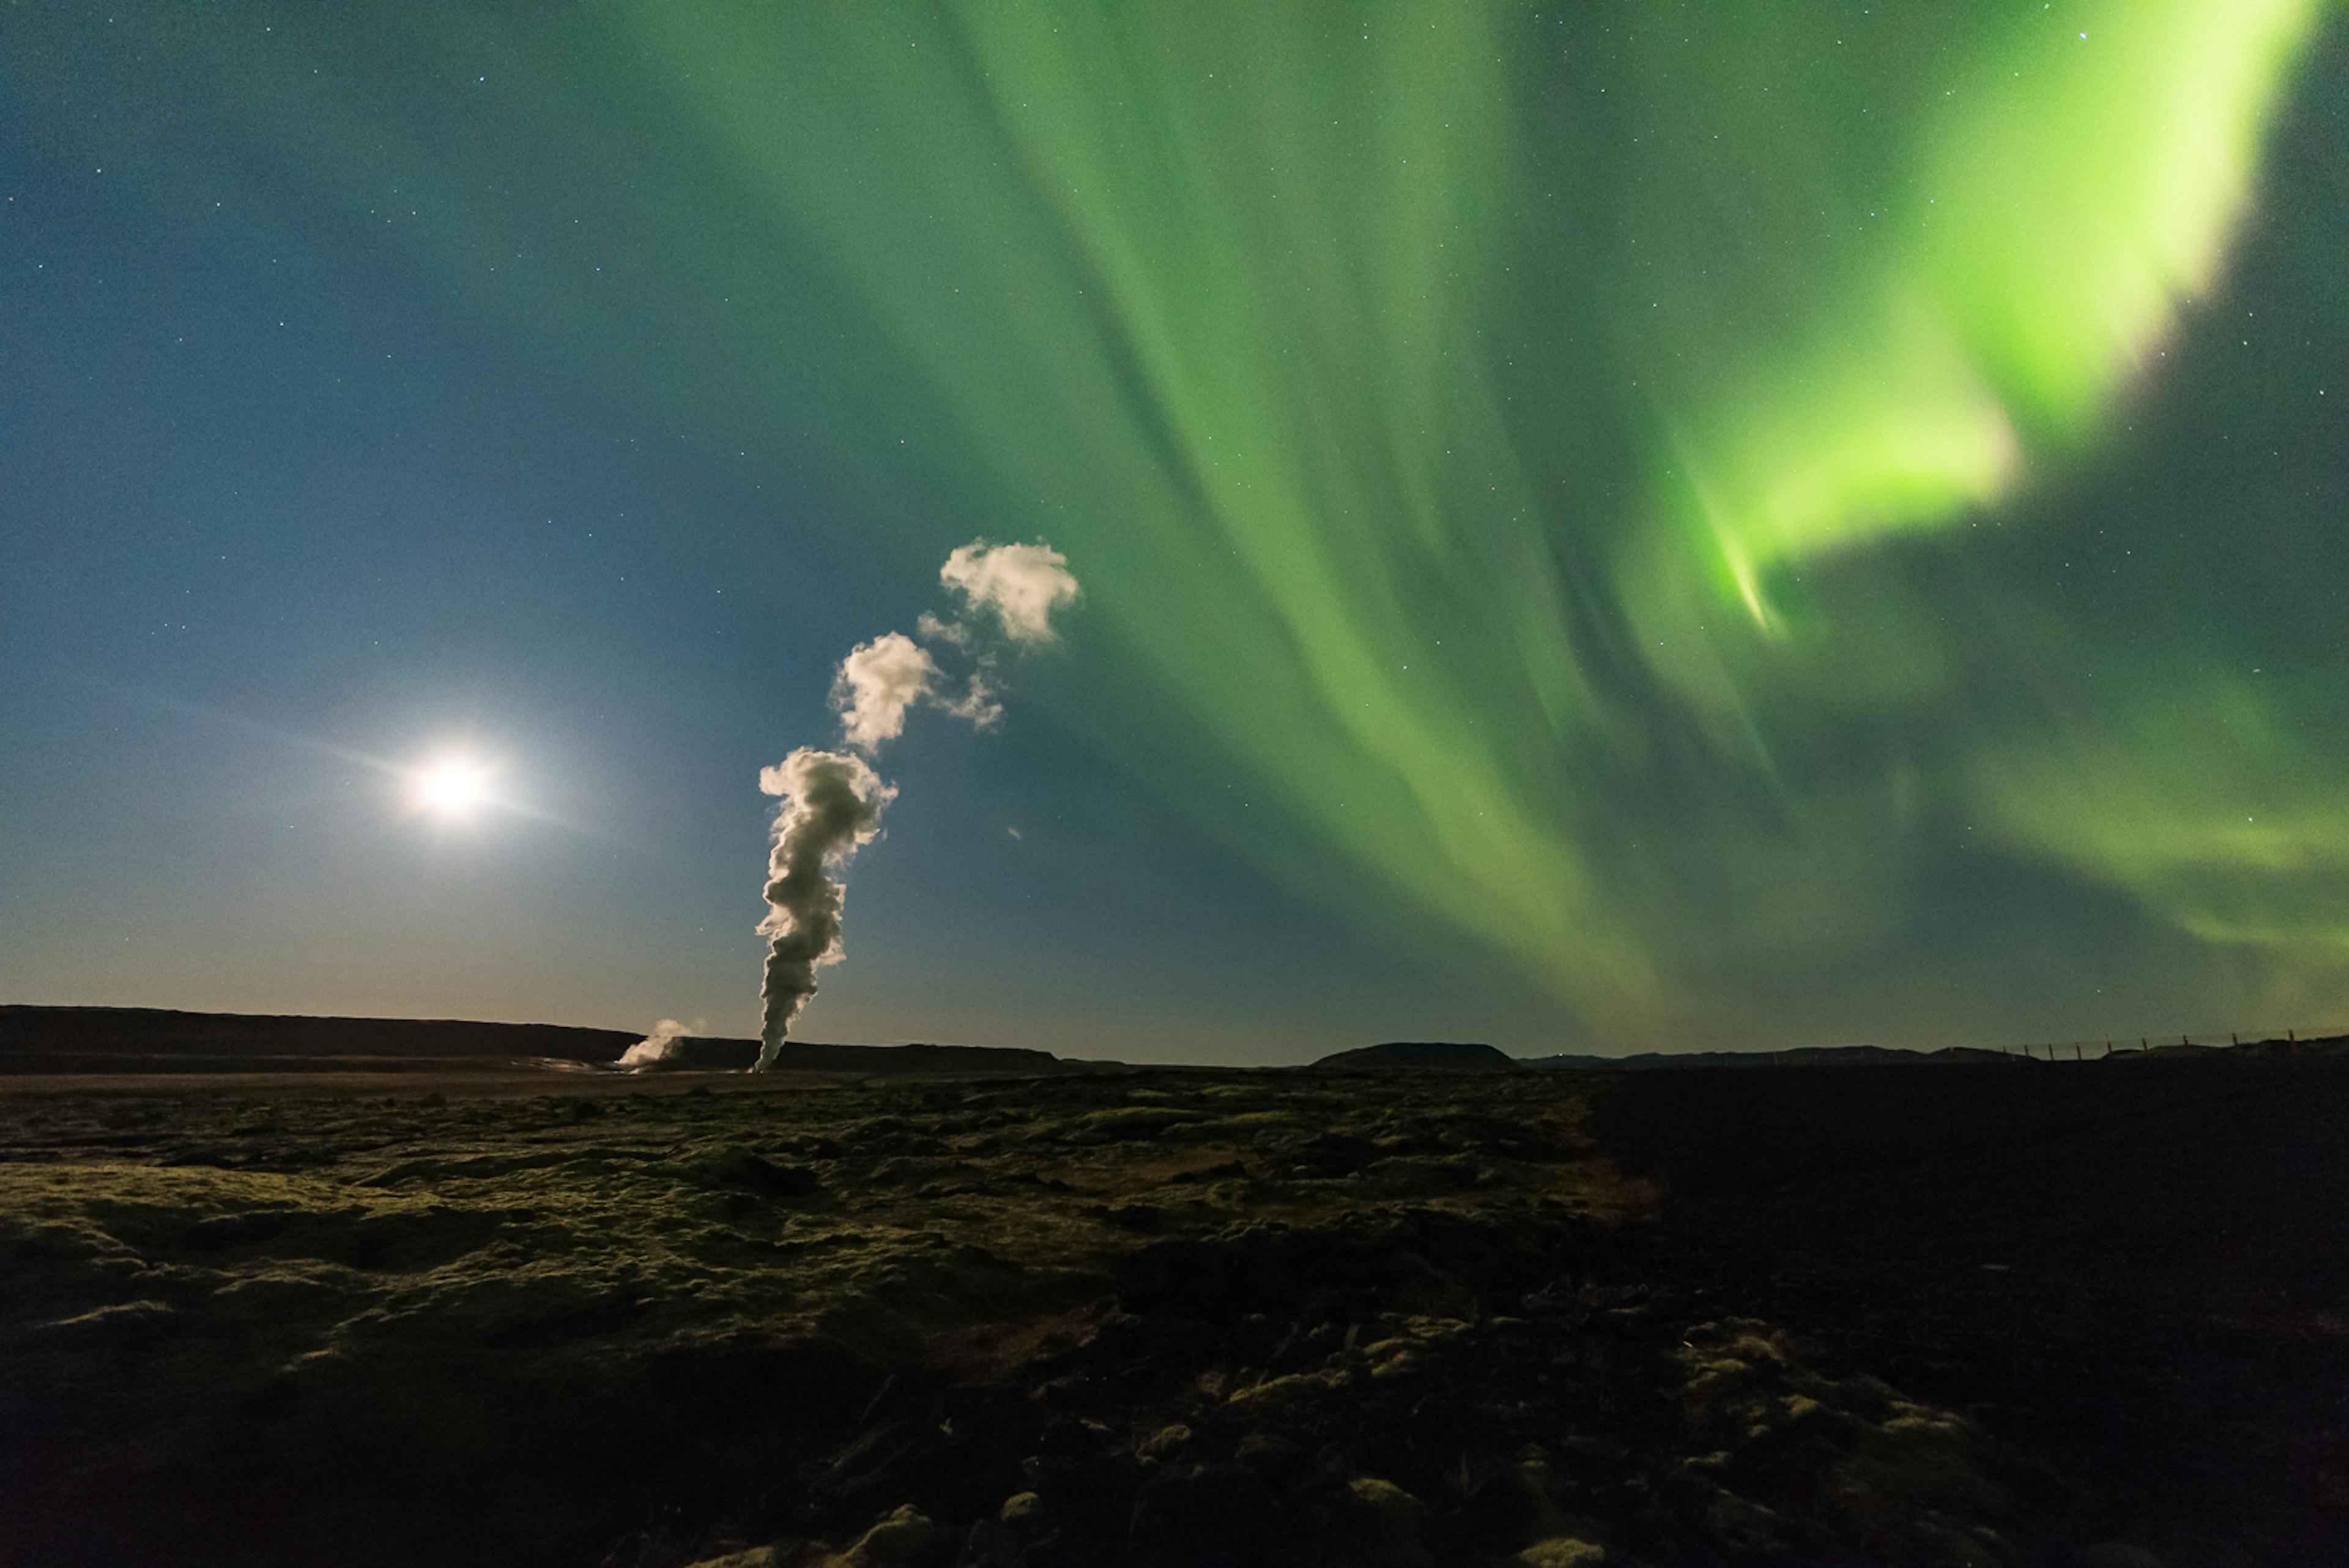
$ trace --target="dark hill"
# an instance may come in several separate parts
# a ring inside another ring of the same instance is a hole
[[[337,1070],[397,1070],[409,1065],[447,1070],[502,1065],[520,1058],[608,1064],[642,1036],[634,1033],[553,1025],[457,1021],[203,1013],[139,1008],[0,1006],[0,1073],[112,1073]]]
[[[1524,1065],[1544,1069],[1592,1069],[1619,1071],[1705,1067],[1744,1067],[1785,1065],[1857,1065],[1916,1063],[1948,1058],[1950,1052],[1924,1053],[1870,1045],[1802,1047],[1777,1052],[1766,1050],[1652,1052],[1618,1057],[1580,1054],[1562,1054],[1526,1059]],[[1978,1053],[1987,1058],[1995,1053]]]
[[[1344,1051],[1319,1059],[1309,1065],[1312,1071],[1407,1070],[1485,1073],[1515,1071],[1520,1064],[1492,1045],[1474,1043],[1393,1042]]]
[[[1912,1064],[1996,1064],[2018,1066],[2035,1062],[2130,1062],[2178,1058],[2302,1060],[2349,1054],[2349,1036],[2245,1042],[2239,1045],[2178,1044],[2152,1046],[2149,1051],[2134,1045],[2108,1053],[2097,1045],[1997,1049],[1959,1046],[1926,1052],[1867,1045],[1793,1048],[1782,1051],[1756,1050],[1649,1053],[1616,1057],[1579,1054],[1561,1054],[1525,1059],[1522,1065],[1543,1070],[1593,1070],[1613,1072],[1688,1069],[1781,1067],[1831,1067]]]
[[[777,1068],[786,1070],[885,1074],[1008,1074],[1038,1075],[1122,1068],[1121,1063],[1064,1061],[1040,1049],[914,1044],[899,1046],[864,1046],[786,1042],[778,1054]]]
[[[336,1072],[460,1072],[569,1064],[607,1068],[643,1036],[632,1032],[534,1023],[188,1012],[156,1009],[0,1005],[0,1074],[137,1074]],[[778,1065],[785,1069],[870,1075],[1006,1073],[1028,1075],[1094,1070],[1115,1064],[1068,1063],[1040,1050],[927,1044],[890,1047],[838,1045],[787,1043]],[[756,1060],[757,1041],[688,1036],[680,1041],[665,1067],[740,1072]]]

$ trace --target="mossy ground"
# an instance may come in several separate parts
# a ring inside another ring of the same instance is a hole
[[[2089,1541],[2048,1468],[2061,1445],[2017,1446],[1994,1415],[1904,1384],[1895,1322],[1786,1318],[1775,1278],[1704,1250],[1591,1142],[1593,1078],[1571,1075],[1362,1077],[1152,1072],[1016,1081],[460,1078],[17,1088],[0,1098],[0,1563],[676,1564],[732,1553],[757,1564],[1444,1564],[2064,1562]]]

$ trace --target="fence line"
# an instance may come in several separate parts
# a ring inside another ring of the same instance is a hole
[[[2245,1031],[2232,1031],[2220,1034],[2129,1037],[2111,1036],[2101,1039],[2035,1043],[2020,1045],[1961,1048],[2042,1061],[2083,1061],[2126,1054],[2146,1054],[2163,1049],[2238,1049],[2244,1044]],[[2252,1044],[2301,1044],[2299,1029],[2290,1027],[2280,1035],[2270,1033],[2252,1033],[2250,1037]],[[2338,1038],[2338,1033],[2320,1031],[2311,1033],[2311,1039]]]
[[[1936,1051],[1907,1053],[1913,1056],[1958,1063],[1987,1057],[2055,1062],[2102,1060],[2113,1056],[2188,1049],[2222,1051],[2267,1045],[2336,1044],[2349,1039],[2349,1030],[2335,1025],[2307,1031],[2289,1027],[2280,1034],[2239,1031],[2172,1036],[2109,1037],[2009,1045],[1945,1047]],[[1767,1051],[1770,1066],[1786,1066],[1791,1053],[1782,1048]],[[1826,1048],[1831,1056],[1837,1048]]]

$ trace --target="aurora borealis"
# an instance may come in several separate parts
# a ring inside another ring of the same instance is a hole
[[[759,636],[820,673],[836,628],[790,626],[808,595],[857,601],[845,628],[894,625],[956,543],[1050,536],[1085,582],[1083,619],[1027,694],[1064,745],[1007,757],[1004,800],[1133,791],[1143,824],[1081,845],[1088,912],[1159,995],[1222,992],[1218,954],[1159,931],[1152,880],[1170,858],[1221,867],[1171,924],[1215,918],[1333,961],[1287,968],[1282,1039],[1380,970],[1419,1007],[1395,1026],[1499,1033],[1514,1048],[1809,1040],[1827,1030],[1902,1044],[2342,1020],[2349,994],[2349,556],[2343,542],[2348,40],[2339,11],[2307,0],[2069,0],[2054,5],[603,5],[494,16],[450,5],[370,17],[242,5],[11,19],[9,135],[57,182],[110,164],[131,188],[119,234],[219,223],[304,233],[378,297],[427,300],[458,348],[419,374],[463,383],[468,408],[586,399],[619,440],[675,443],[732,488],[644,524],[649,562],[719,560]],[[63,494],[20,478],[9,509],[67,577],[113,548]],[[893,924],[887,897],[835,983],[879,1011],[932,928]],[[695,709],[729,743],[778,754],[815,731],[745,688]],[[894,871],[951,925],[992,922],[983,872],[935,860]],[[1122,1011],[1106,981],[1020,1005],[1059,1043]],[[688,743],[669,767],[719,800],[744,770]],[[585,462],[537,428],[485,441],[552,472]],[[966,960],[981,976],[1032,965],[1047,925]],[[560,961],[500,1006],[564,1015]],[[96,309],[61,317],[79,339],[164,329]],[[725,999],[645,995],[642,1015],[724,1013]],[[269,639],[257,657],[315,665],[317,629]],[[609,711],[652,711],[664,699],[615,675]],[[907,800],[953,787],[898,763]]]

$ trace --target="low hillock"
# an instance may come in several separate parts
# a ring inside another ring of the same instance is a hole
[[[1520,1064],[1494,1046],[1483,1044],[1438,1042],[1393,1042],[1343,1051],[1314,1061],[1309,1069],[1317,1072],[1343,1072],[1394,1070],[1483,1073],[1513,1072]]]

